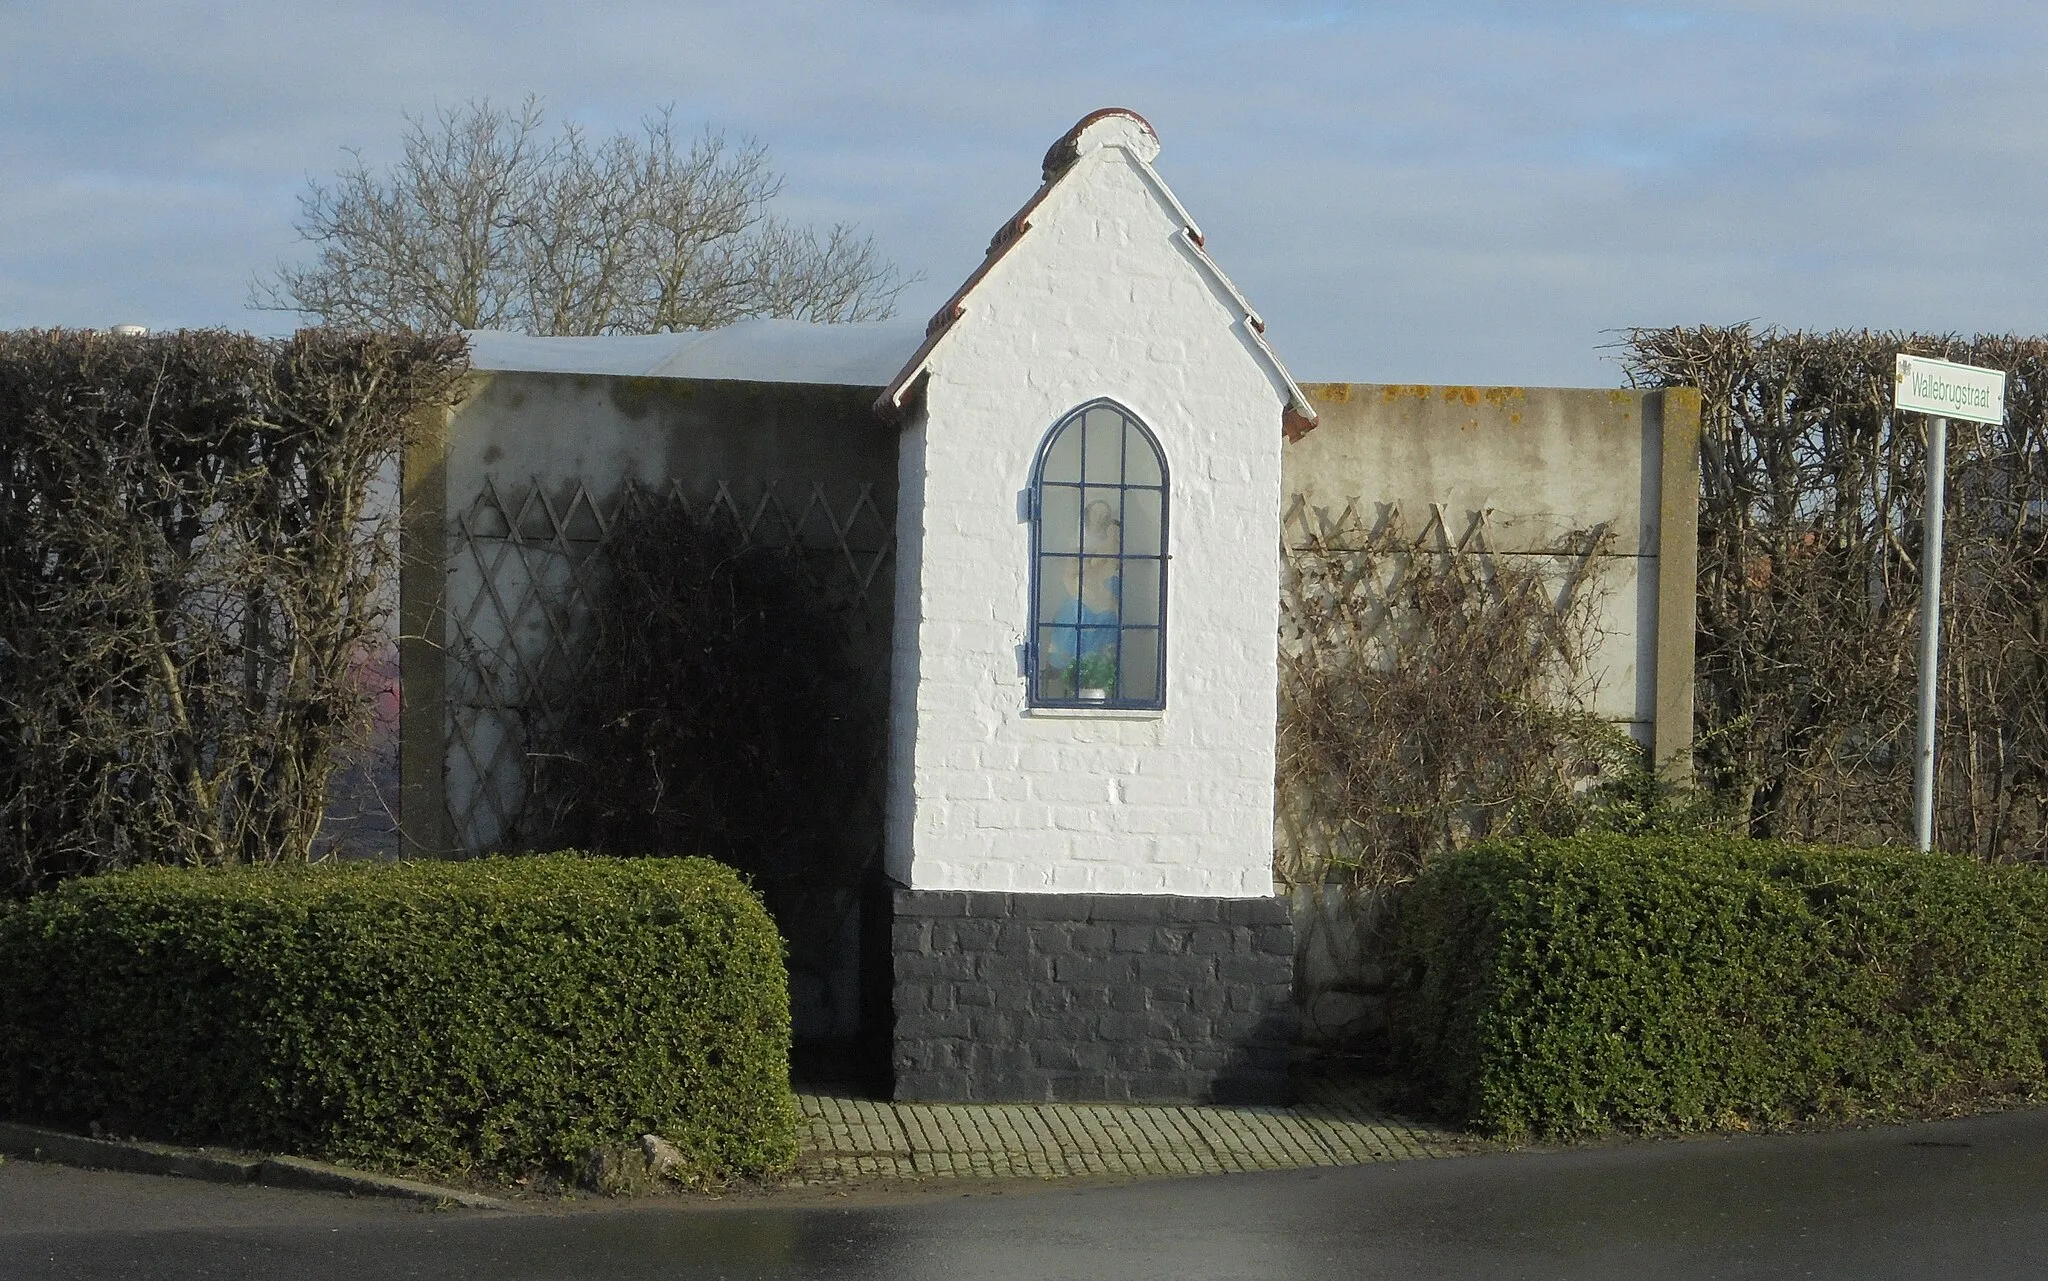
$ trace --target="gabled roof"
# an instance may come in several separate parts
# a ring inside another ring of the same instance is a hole
[[[922,336],[914,320],[827,324],[760,317],[713,330],[591,337],[543,337],[486,330],[468,331],[472,368],[484,371],[511,371],[866,387],[882,388]]]
[[[1043,162],[1041,188],[996,232],[980,265],[928,322],[923,341],[875,402],[877,412],[890,419],[900,418],[920,391],[932,357],[968,309],[973,292],[1030,228],[1032,215],[1086,153],[1108,147],[1121,148],[1182,225],[1180,236],[1197,264],[1234,302],[1241,324],[1255,351],[1287,392],[1281,428],[1289,439],[1297,439],[1316,425],[1318,413],[1264,337],[1265,323],[1207,252],[1202,232],[1150,163],[1161,150],[1156,131],[1140,114],[1124,108],[1105,108],[1089,113],[1050,147]]]

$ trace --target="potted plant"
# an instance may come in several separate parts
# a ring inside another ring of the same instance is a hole
[[[1078,665],[1079,698],[1089,701],[1106,701],[1111,697],[1117,683],[1118,673],[1115,655],[1107,653],[1096,653],[1083,656]]]

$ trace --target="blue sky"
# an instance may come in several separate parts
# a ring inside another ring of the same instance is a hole
[[[1159,166],[1208,233],[1210,248],[1265,315],[1276,346],[1303,379],[1613,385],[1621,376],[1606,346],[1622,326],[1714,322],[2048,333],[2048,5],[1755,0],[1692,4],[1518,3],[894,3],[337,0],[321,3],[0,0],[0,327],[139,323],[282,329],[290,319],[245,309],[251,275],[301,252],[290,224],[305,180],[333,173],[353,145],[374,162],[394,151],[405,111],[540,94],[554,114],[603,130],[632,127],[651,107],[763,141],[787,179],[781,213],[861,224],[918,283],[903,298],[905,312],[928,313],[973,266],[993,229],[1032,191],[1044,147],[1090,108],[1123,104],[1149,116],[1165,142]]]

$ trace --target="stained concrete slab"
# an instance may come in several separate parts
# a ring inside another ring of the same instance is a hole
[[[800,1094],[807,1135],[797,1181],[824,1184],[876,1179],[1051,1179],[1097,1176],[1181,1176],[1338,1166],[1466,1154],[1488,1146],[1462,1134],[1393,1116],[1374,1105],[1360,1082],[1316,1078],[1303,1083],[1301,1101],[1289,1107],[1050,1103],[984,1104],[900,1103],[824,1093]]]

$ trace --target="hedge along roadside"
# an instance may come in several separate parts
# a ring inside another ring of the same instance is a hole
[[[588,1149],[660,1133],[684,1151],[692,1175],[712,1179],[777,1171],[795,1160],[797,1115],[788,1080],[789,1010],[780,939],[756,897],[732,871],[704,859],[614,860],[560,854],[454,863],[320,865],[306,868],[144,869],[72,882],[0,916],[0,1110],[16,1119],[106,1127],[176,1142],[217,1143],[377,1166],[501,1174],[573,1167]]]
[[[391,505],[372,500],[416,418],[455,398],[468,364],[462,335],[348,333],[314,329],[281,340],[205,330],[136,337],[85,331],[0,331],[0,659],[0,881],[0,896],[23,897],[73,877],[138,865],[296,862],[313,853],[338,756],[368,733],[374,692],[364,677],[391,636],[384,624],[395,548]]]
[[[1396,1052],[1424,1099],[1444,1115],[1506,1137],[1571,1137],[1618,1129],[1745,1128],[1901,1114],[2042,1086],[2048,1029],[2048,875],[2030,867],[1988,866],[1949,855],[1714,838],[1597,836],[1492,843],[1447,858],[1426,871],[1403,902],[1396,932],[1391,1015]]]

